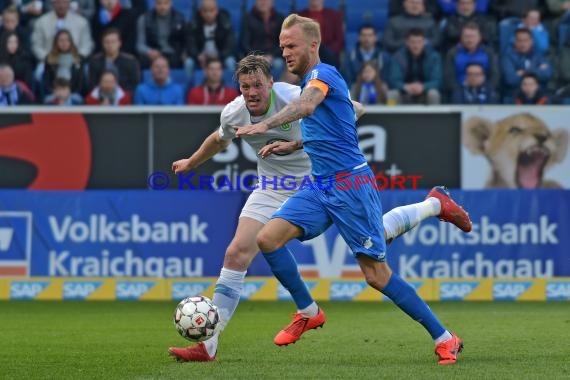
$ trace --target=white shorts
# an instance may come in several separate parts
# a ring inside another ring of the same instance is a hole
[[[271,219],[271,217],[280,206],[291,196],[296,192],[294,191],[278,191],[266,189],[256,189],[249,196],[241,212],[240,217],[248,217],[265,224]]]

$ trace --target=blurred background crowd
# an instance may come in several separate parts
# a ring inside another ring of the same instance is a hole
[[[339,69],[349,85],[354,99],[366,104],[570,104],[570,0],[207,0],[0,0],[1,19],[0,36],[0,106],[35,104],[58,105],[171,105],[194,104],[225,105],[240,94],[233,77],[236,62],[251,52],[262,54],[271,62],[274,78],[294,83],[299,80],[286,72],[278,41],[281,23],[288,14],[295,12],[319,21],[322,30],[321,59]]]

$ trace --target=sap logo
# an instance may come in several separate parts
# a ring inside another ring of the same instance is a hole
[[[290,295],[289,291],[285,288],[279,283],[278,286],[278,297],[277,295],[278,300],[292,300],[291,293]],[[318,283],[315,281],[305,281],[306,285],[310,292],[316,285]]]
[[[330,288],[330,300],[351,300],[355,298],[359,294],[367,287],[367,283],[363,281],[357,282],[340,282],[332,281]]]
[[[254,294],[258,292],[261,287],[265,284],[265,281],[253,281],[249,282],[246,282],[243,289],[241,293],[241,298],[246,299],[250,299]]]
[[[413,287],[416,292],[423,284],[423,282],[419,281],[414,281],[412,282],[408,282],[409,285]],[[392,302],[392,300],[388,297],[384,295],[382,295],[382,300],[385,301]]]
[[[127,281],[123,282],[117,282],[116,287],[116,298],[119,300],[136,300],[146,293],[156,285],[156,283],[151,281],[145,282],[134,282]]]
[[[172,284],[171,295],[173,300],[180,300],[184,298],[189,297],[200,295],[204,293],[206,289],[210,288],[211,282],[176,282]]]
[[[479,284],[478,282],[442,282],[440,285],[440,300],[464,300],[466,296],[472,293]]]
[[[496,282],[493,287],[493,300],[515,300],[523,293],[529,289],[532,284],[531,282]]]
[[[14,229],[12,228],[0,228],[0,251],[8,251],[11,244],[13,235],[14,233]]]
[[[570,300],[570,282],[564,282],[559,281],[555,282],[547,282],[546,289],[546,300]]]
[[[49,285],[49,281],[36,281],[30,282],[18,281],[11,283],[10,292],[10,298],[16,300],[20,300],[35,299],[38,295],[40,293],[46,289]]]
[[[85,299],[102,285],[102,281],[65,281],[63,285],[63,300],[72,300]]]

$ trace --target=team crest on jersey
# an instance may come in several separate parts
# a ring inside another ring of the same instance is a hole
[[[287,123],[283,125],[281,125],[281,129],[284,131],[289,131],[292,127],[291,123]]]
[[[315,69],[313,71],[312,69],[310,80],[317,79],[318,75],[318,71],[319,70]]]

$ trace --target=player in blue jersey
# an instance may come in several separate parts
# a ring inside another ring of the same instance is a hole
[[[302,95],[271,117],[256,124],[236,128],[236,137],[267,133],[268,130],[302,118],[301,124],[303,148],[311,160],[313,177],[320,186],[299,191],[283,204],[258,234],[257,243],[276,277],[287,289],[297,287],[300,280],[294,259],[289,255],[279,254],[286,243],[292,239],[307,240],[318,236],[334,223],[350,248],[359,264],[368,284],[388,297],[409,316],[423,325],[435,341],[435,350],[439,364],[454,364],[463,345],[460,339],[446,329],[412,287],[390,269],[386,261],[386,246],[382,221],[382,209],[379,192],[373,188],[374,176],[359,148],[354,113],[347,86],[336,68],[320,62],[318,52],[321,39],[319,24],[310,19],[293,14],[284,19],[280,36],[280,44],[289,71],[301,77]],[[305,331],[322,326],[326,320],[323,311],[314,303],[309,307],[305,307],[306,315],[296,314],[291,324],[277,334],[273,342],[279,345],[285,345],[296,342]]]

